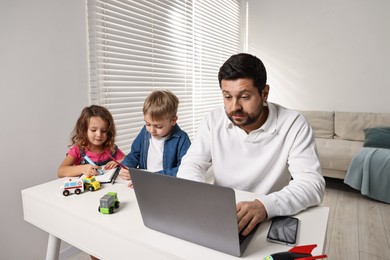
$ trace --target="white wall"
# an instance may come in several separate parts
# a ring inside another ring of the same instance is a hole
[[[2,259],[43,259],[46,251],[47,234],[23,220],[21,190],[56,178],[56,169],[66,154],[69,135],[82,108],[88,104],[88,80],[86,0],[13,0],[0,2],[0,86],[1,90],[0,113],[1,117],[0,138],[1,148],[0,153],[2,187],[0,191],[1,204],[0,223],[1,227],[0,246]],[[390,67],[390,15],[390,0],[342,0],[313,1],[309,0],[279,1],[249,0],[249,51],[262,59],[268,69],[271,88],[270,100],[292,108],[300,109],[389,112],[390,78],[386,75]],[[58,223],[65,226],[70,223]]]
[[[268,71],[269,83],[271,88],[270,100],[290,108],[308,110],[324,110],[382,112],[390,112],[390,79],[389,75],[390,61],[390,1],[386,0],[320,0],[316,1],[306,0],[283,1],[279,0],[249,0],[249,10],[248,51],[262,59]]]
[[[86,0],[14,0],[0,2],[0,79],[1,97],[0,106],[1,122],[0,133],[1,187],[0,191],[1,205],[0,221],[1,229],[0,243],[1,259],[44,259],[47,241],[47,234],[23,220],[21,190],[52,180],[57,179],[56,170],[66,153],[70,133],[82,108],[88,105],[88,78]],[[64,226],[70,223],[57,223]]]

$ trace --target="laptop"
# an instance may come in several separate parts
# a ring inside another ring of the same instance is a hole
[[[231,188],[223,187],[205,183],[197,182],[150,172],[138,169],[130,169],[130,173],[136,196],[143,221],[145,226],[154,230],[216,250],[235,256],[241,256],[244,251],[253,237],[259,225],[247,236],[239,236],[238,230],[236,210],[235,191]]]

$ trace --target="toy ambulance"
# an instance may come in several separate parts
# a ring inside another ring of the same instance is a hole
[[[83,178],[81,177],[79,178],[71,178],[66,180],[61,188],[61,192],[64,196],[68,196],[70,194],[74,193],[78,195],[82,192],[84,192],[84,185]]]

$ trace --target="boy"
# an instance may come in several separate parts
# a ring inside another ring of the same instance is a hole
[[[125,167],[145,169],[149,171],[172,176],[176,176],[182,158],[186,153],[191,143],[187,133],[180,129],[176,122],[178,118],[177,113],[179,101],[177,97],[171,92],[167,90],[158,90],[152,92],[146,99],[144,103],[143,110],[145,125],[140,132],[132,144],[130,153],[125,158],[122,163]],[[130,175],[128,170],[122,169],[119,174],[122,179],[130,180]]]

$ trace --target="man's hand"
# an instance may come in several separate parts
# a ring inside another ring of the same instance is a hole
[[[253,228],[259,223],[263,221],[267,218],[267,213],[263,203],[258,200],[254,200],[256,201],[247,201],[239,202],[236,207],[237,211],[237,215],[239,232],[241,232],[244,236],[248,235]]]

